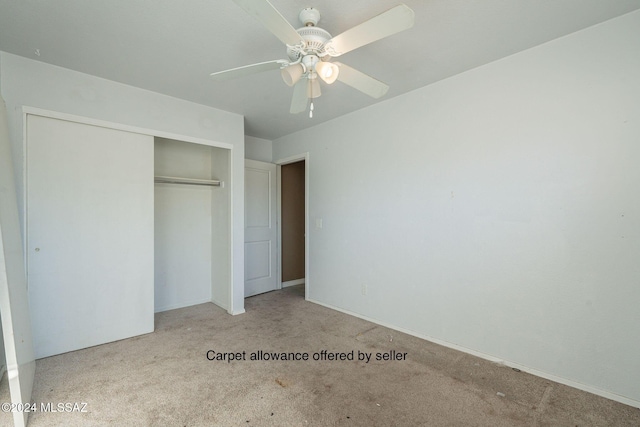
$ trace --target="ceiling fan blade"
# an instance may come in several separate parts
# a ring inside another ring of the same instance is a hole
[[[209,74],[213,80],[220,81],[228,80],[274,69],[278,69],[289,62],[285,60],[275,60],[235,68],[213,73]]]
[[[389,86],[353,68],[338,62],[334,62],[339,68],[338,80],[370,96],[374,98],[379,98],[383,96],[387,93]]]
[[[306,110],[308,102],[308,79],[303,78],[294,86],[294,90],[290,110],[290,114],[297,114]]]
[[[305,42],[302,38],[286,19],[277,11],[269,1],[265,0],[234,0],[236,4],[242,8],[247,13],[255,18],[259,21],[280,40],[287,45],[297,45]]]
[[[336,57],[370,43],[381,39],[412,27],[414,23],[414,14],[413,10],[403,4],[401,4],[334,37],[325,44],[325,50],[331,57]]]

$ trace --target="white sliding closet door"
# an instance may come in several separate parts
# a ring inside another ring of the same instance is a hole
[[[27,118],[27,251],[29,298],[36,357],[40,358],[151,332],[154,327],[154,200],[153,176],[154,172],[153,137],[134,133],[37,116],[30,114]]]

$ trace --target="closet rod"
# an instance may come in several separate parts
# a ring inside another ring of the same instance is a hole
[[[212,180],[198,179],[186,178],[163,176],[154,176],[154,183],[162,183],[183,184],[192,185],[213,186],[222,187],[222,182],[218,180]]]

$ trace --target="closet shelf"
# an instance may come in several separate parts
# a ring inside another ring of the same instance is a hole
[[[223,183],[218,180],[213,180],[199,179],[187,178],[164,176],[154,176],[154,182],[157,183],[185,184],[190,185],[213,186],[222,187]]]

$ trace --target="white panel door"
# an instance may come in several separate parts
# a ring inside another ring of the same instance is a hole
[[[30,115],[27,119],[27,250],[29,298],[36,357],[41,358],[151,332],[154,327],[154,190],[153,137],[95,126]]]
[[[276,238],[277,234],[276,221],[276,165],[268,163],[250,160],[245,160],[245,297],[275,290],[277,286],[277,261]]]
[[[0,314],[4,344],[5,359],[11,399],[11,403],[16,404],[32,402],[32,391],[35,373],[35,357],[33,347],[31,324],[29,316],[23,247],[21,237],[11,152],[6,116],[6,108],[4,102],[0,96]],[[25,427],[29,413],[14,411],[13,418],[15,427]],[[9,418],[11,414],[4,414]]]

